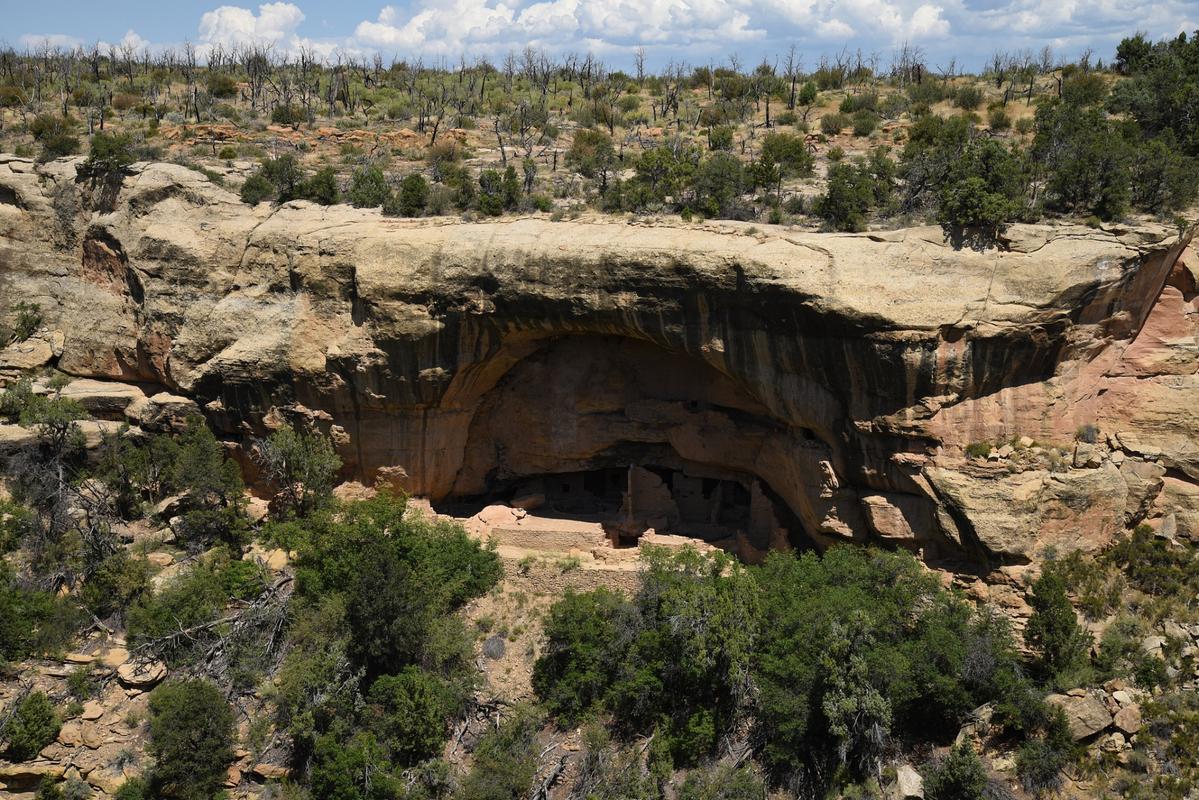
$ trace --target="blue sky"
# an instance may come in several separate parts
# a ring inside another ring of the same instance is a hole
[[[496,58],[529,45],[552,52],[593,52],[611,64],[627,68],[637,47],[644,47],[651,67],[679,61],[691,64],[719,62],[735,52],[744,64],[782,57],[793,44],[809,68],[824,54],[860,49],[886,64],[897,46],[906,41],[922,48],[931,66],[944,65],[955,56],[960,67],[978,68],[995,49],[1039,51],[1048,45],[1060,56],[1073,57],[1090,47],[1097,57],[1109,58],[1120,38],[1140,29],[1155,38],[1199,30],[1199,0],[393,0],[299,0],[258,4],[130,0],[43,2],[9,2],[0,17],[0,39],[14,45],[128,42],[137,48],[171,46],[188,41],[200,47],[264,42],[283,52],[309,48],[321,54],[345,53],[456,60],[460,54]]]

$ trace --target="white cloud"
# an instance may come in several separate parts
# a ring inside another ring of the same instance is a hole
[[[203,14],[199,24],[199,37],[202,44],[219,44],[227,46],[264,45],[286,45],[299,40],[296,30],[306,17],[298,6],[287,2],[276,2],[259,5],[257,14],[246,8],[235,6],[222,6]]]
[[[932,64],[954,56],[963,67],[978,68],[994,50],[1038,50],[1047,43],[1066,58],[1092,47],[1097,57],[1110,58],[1119,39],[1141,28],[1153,39],[1196,30],[1197,0],[391,0],[374,17],[320,39],[308,38],[301,32],[306,21],[302,0],[263,3],[254,7],[225,4],[203,13],[193,34],[201,59],[215,46],[268,45],[277,52],[294,55],[303,47],[324,58],[339,52],[361,57],[379,51],[385,56],[494,56],[531,46],[553,52],[593,52],[627,69],[632,51],[644,45],[654,66],[673,61],[700,63],[737,53],[743,63],[786,52],[792,44],[806,52],[809,65],[820,55],[846,46],[885,57],[901,41],[921,46]],[[24,47],[71,47],[93,41],[62,33],[21,35],[19,42]],[[149,41],[130,29],[121,41],[139,51],[170,46]]]
[[[69,49],[82,45],[82,39],[66,34],[54,33],[52,34],[24,34],[18,40],[23,47],[33,50],[45,47]]]
[[[502,0],[421,0],[406,12],[395,6],[384,7],[376,20],[360,22],[354,36],[365,45],[383,48],[399,47],[437,53],[458,53],[468,48],[495,51],[534,43],[555,49],[608,49],[646,44],[651,45],[684,45],[697,42],[721,42],[730,44],[761,38],[765,31],[751,27],[750,0],[539,0],[531,3],[507,3]]]

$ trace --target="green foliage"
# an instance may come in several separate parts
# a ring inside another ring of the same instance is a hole
[[[145,779],[138,777],[126,779],[118,788],[112,800],[151,800],[152,796],[149,784]]]
[[[535,736],[539,727],[539,719],[530,709],[521,708],[496,729],[483,737],[474,751],[474,761],[459,790],[455,795],[456,800],[521,800],[527,796],[537,768],[537,753],[535,749]]]
[[[504,169],[501,185],[501,192],[503,199],[503,205],[506,210],[514,210],[518,207],[521,195],[521,186],[516,174],[515,167],[510,164]]]
[[[399,796],[400,786],[388,771],[387,754],[371,733],[362,731],[343,743],[330,734],[317,739],[310,776],[310,784],[314,796],[326,800],[385,800]]]
[[[953,102],[956,107],[966,111],[971,111],[976,109],[983,103],[983,94],[981,90],[973,86],[961,86],[956,89],[953,94]]]
[[[438,754],[446,738],[448,722],[461,706],[464,699],[459,688],[444,679],[415,667],[410,666],[395,675],[381,677],[371,686],[368,696],[368,725],[378,736],[391,761],[408,767]]]
[[[236,96],[237,90],[237,84],[231,75],[223,72],[208,72],[206,87],[209,93],[214,97],[223,99]]]
[[[1079,551],[1073,551],[1066,556],[1050,560],[1044,567],[1060,574],[1069,591],[1075,596],[1077,605],[1089,619],[1096,620],[1105,617],[1113,610],[1119,607],[1126,582],[1123,575],[1109,564],[1097,561]]]
[[[1199,158],[1199,122],[1192,111],[1199,103],[1199,32],[1195,32],[1188,38],[1184,33],[1173,39],[1150,44],[1139,34],[1121,42],[1117,51],[1117,64],[1128,77],[1114,86],[1109,103],[1111,110],[1132,115],[1146,137],[1157,137],[1169,131],[1184,154]]]
[[[291,126],[296,130],[306,119],[306,115],[303,109],[295,106],[283,105],[278,105],[271,111],[271,121],[276,124]]]
[[[91,614],[101,619],[122,613],[150,591],[150,566],[147,560],[130,556],[126,550],[121,549],[99,562],[80,592],[80,602]]]
[[[572,143],[565,156],[566,164],[588,178],[599,178],[606,185],[607,172],[613,168],[616,158],[611,137],[604,132],[592,129],[576,130]]]
[[[19,301],[12,305],[12,310],[15,315],[12,329],[8,336],[0,340],[7,344],[11,342],[23,342],[30,338],[42,324],[41,310],[39,304]]]
[[[771,556],[757,576],[764,592],[760,642],[755,659],[754,680],[758,690],[757,723],[765,764],[780,775],[797,776],[817,786],[831,782],[839,771],[863,777],[877,761],[880,745],[894,737],[915,741],[951,739],[964,715],[979,703],[999,696],[1004,679],[1014,680],[1018,664],[1007,629],[988,616],[974,615],[967,605],[950,595],[911,556],[839,546],[822,556]]]
[[[150,696],[149,707],[150,712],[148,749],[155,761],[152,773],[152,782],[157,796],[182,800],[209,800],[223,785],[227,766],[233,761],[234,723],[232,711],[221,693],[213,684],[201,679],[173,679],[157,687]]]
[[[67,599],[58,597],[53,593],[24,587],[19,582],[7,562],[0,560],[0,660],[17,660],[33,655],[54,652],[66,645],[81,623],[81,616],[76,606]]]
[[[174,462],[172,480],[183,494],[184,510],[180,536],[191,549],[203,549],[215,541],[235,549],[239,547],[247,533],[247,522],[244,515],[244,485],[237,463],[229,458],[202,418],[197,416],[189,419],[185,430],[179,438],[179,450]]]
[[[848,115],[839,112],[824,115],[820,120],[820,128],[823,133],[830,136],[839,134],[842,130],[850,125],[851,121]]]
[[[118,513],[124,518],[130,519],[140,515],[143,501],[156,502],[173,492],[177,491],[175,466],[179,456],[180,445],[171,434],[155,434],[140,442],[121,433],[106,438],[94,473],[110,490]]]
[[[710,768],[693,770],[688,773],[678,792],[678,800],[766,800],[767,795],[765,783],[748,767],[715,766]]]
[[[0,500],[0,557],[15,549],[24,538],[34,529],[35,523],[32,512],[23,506],[7,500]]]
[[[272,186],[278,202],[283,203],[301,196],[300,189],[303,178],[303,173],[297,161],[293,155],[285,153],[272,158],[265,159],[260,165],[258,171]]]
[[[481,170],[478,180],[479,188],[478,202],[479,210],[483,213],[490,216],[500,216],[503,212],[505,204],[504,190],[501,176],[498,171],[491,169]]]
[[[3,731],[3,735],[7,740],[6,756],[10,761],[19,762],[27,761],[36,757],[40,751],[56,739],[61,727],[61,720],[47,695],[39,691],[33,691],[21,699]]]
[[[815,200],[813,211],[835,230],[844,231],[860,231],[866,228],[866,215],[876,202],[876,185],[870,170],[863,164],[836,163],[829,170],[826,192]]]
[[[429,195],[429,185],[422,175],[414,173],[404,177],[400,184],[395,210],[397,215],[407,217],[417,217],[422,215],[428,203]],[[389,210],[385,208],[385,214]]]
[[[700,163],[694,174],[692,185],[695,205],[711,218],[732,216],[734,204],[745,189],[746,179],[744,167],[739,159],[728,153],[714,153]]]
[[[266,439],[256,442],[253,455],[264,476],[275,490],[275,506],[282,517],[306,517],[333,501],[332,489],[341,461],[328,438],[318,433],[299,432],[285,424]]]
[[[546,646],[534,667],[533,687],[550,711],[566,724],[574,724],[601,705],[624,660],[623,636],[636,625],[633,603],[616,593],[603,588],[582,595],[568,590],[565,596],[553,605],[544,626]]]
[[[211,626],[231,600],[249,600],[259,595],[266,586],[262,568],[252,563],[218,558],[204,560],[191,569],[179,574],[154,594],[144,594],[125,612],[129,640],[135,644],[149,643],[155,645],[155,652],[170,663],[186,663],[213,638],[221,635],[222,630]]]
[[[852,119],[852,127],[854,136],[861,137],[869,136],[877,127],[879,120],[878,116],[874,111],[863,109],[853,114]]]
[[[1039,106],[1036,116],[1036,133],[1031,152],[1033,157],[1047,172],[1047,202],[1052,208],[1082,214],[1093,214],[1104,220],[1116,218],[1124,212],[1130,200],[1130,164],[1134,155],[1116,123],[1108,120],[1099,108],[1079,108],[1060,101]]]
[[[239,194],[242,201],[250,205],[254,205],[272,199],[275,194],[275,187],[261,172],[256,172],[247,178],[243,184]]]
[[[327,166],[318,170],[311,176],[303,180],[300,184],[298,192],[299,197],[323,205],[331,205],[339,202],[340,198],[335,171],[332,167]]]
[[[535,666],[534,684],[540,696],[571,722],[601,704],[613,712],[619,728],[628,735],[655,730],[676,763],[688,763],[714,750],[718,736],[728,728],[743,703],[748,686],[749,660],[756,629],[757,592],[751,575],[722,558],[708,558],[687,549],[673,556],[651,550],[639,593],[631,603],[604,591],[565,597],[550,614],[546,650]]]
[[[1062,771],[1070,762],[1077,748],[1071,738],[1064,714],[1060,709],[1056,709],[1051,721],[1043,734],[1028,740],[1021,745],[1016,756],[1016,768],[1019,779],[1025,790],[1038,797],[1056,790],[1062,785]]]
[[[81,166],[81,170],[92,175],[102,176],[118,174],[124,171],[134,160],[132,140],[128,134],[98,132],[92,136],[88,157]]]
[[[291,648],[276,680],[280,727],[290,734],[297,763],[302,764],[321,747],[331,759],[336,747],[356,740],[357,758],[373,758],[377,750],[384,761],[410,763],[435,752],[448,733],[447,721],[459,712],[476,678],[470,665],[471,640],[456,612],[465,603],[487,591],[501,577],[498,559],[469,538],[459,526],[406,514],[404,501],[384,493],[374,499],[322,510],[302,522],[275,524],[269,535],[297,551],[297,593],[292,605],[296,621],[289,636]],[[341,772],[335,758],[324,775],[331,781]]]
[[[383,172],[379,167],[371,165],[361,168],[355,171],[352,176],[350,189],[347,194],[350,203],[357,208],[377,208],[387,202],[391,195],[391,189]]]
[[[946,756],[935,763],[924,779],[925,800],[981,800],[987,781],[986,770],[981,760],[968,740],[955,745]]]
[[[1024,641],[1038,655],[1037,666],[1046,678],[1055,679],[1076,673],[1088,666],[1091,637],[1079,624],[1067,594],[1065,581],[1055,570],[1047,570],[1033,583],[1030,601],[1033,611],[1024,632]]]
[[[814,158],[808,149],[804,137],[786,133],[769,133],[763,140],[761,153],[758,160],[750,168],[750,174],[755,184],[772,188],[780,197],[783,180],[794,177],[805,177],[811,175],[814,167]]]

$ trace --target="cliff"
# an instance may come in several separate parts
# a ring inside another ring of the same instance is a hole
[[[621,220],[508,219],[485,223],[384,219],[379,212],[299,203],[251,208],[198,172],[171,164],[137,164],[120,185],[96,186],[77,177],[72,159],[43,165],[0,155],[0,315],[17,299],[41,305],[49,360],[69,375],[137,386],[109,412],[150,428],[174,419],[153,409],[193,401],[220,435],[240,445],[285,420],[308,419],[332,434],[350,476],[368,482],[380,477],[433,500],[487,495],[540,476],[644,465],[750,486],[775,505],[776,530],[755,531],[747,544],[759,551],[788,536],[821,545],[841,538],[922,549],[927,557],[1024,564],[1046,547],[1097,549],[1126,528],[1148,521],[1168,535],[1199,537],[1199,351],[1194,252],[1165,226],[1015,225],[1004,250],[953,250],[935,227],[866,234],[805,234],[769,226],[636,224]],[[965,445],[985,441],[998,445],[988,458],[967,458]]]

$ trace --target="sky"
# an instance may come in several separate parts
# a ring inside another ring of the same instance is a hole
[[[5,0],[0,15],[0,41],[18,47],[126,42],[138,49],[177,46],[189,41],[202,52],[212,45],[270,44],[278,52],[297,52],[304,47],[326,57],[337,53],[456,62],[460,56],[496,59],[529,46],[552,53],[592,53],[614,68],[630,69],[637,48],[644,48],[647,65],[723,63],[733,54],[747,67],[765,60],[781,64],[793,45],[808,70],[815,67],[821,55],[860,50],[887,65],[898,46],[906,42],[921,48],[930,67],[980,68],[995,50],[1039,52],[1048,45],[1058,57],[1074,58],[1089,48],[1097,58],[1110,59],[1120,39],[1140,30],[1154,39],[1199,30],[1199,0],[392,0],[302,0],[236,5],[180,0],[114,0],[71,2]]]

